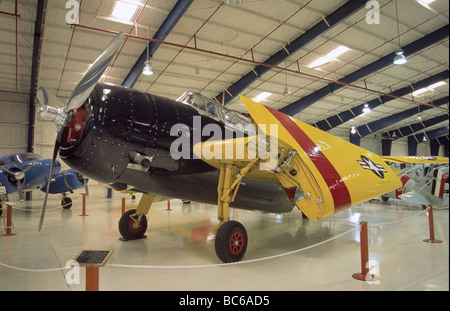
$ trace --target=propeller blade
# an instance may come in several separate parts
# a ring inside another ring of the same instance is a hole
[[[20,201],[24,202],[24,194],[21,182],[20,180],[24,178],[24,173],[29,170],[29,169],[35,165],[35,162],[33,162],[33,164],[29,166],[22,171],[16,171],[14,172],[9,170],[2,166],[0,166],[0,170],[1,169],[8,173],[12,177],[15,179],[17,189]]]
[[[89,196],[88,181],[87,177],[84,181],[85,194],[88,196]]]
[[[20,201],[23,202],[25,198],[24,196],[24,192],[20,180],[17,180],[17,190],[19,197]]]
[[[44,108],[47,106],[58,107],[62,107],[63,105],[61,101],[53,94],[52,93],[48,93],[44,87],[39,87],[36,93],[36,96],[42,107]]]
[[[0,166],[0,169],[4,170],[4,171],[13,175],[14,175],[14,173],[2,166]]]
[[[52,161],[51,165],[48,179],[46,192],[42,210],[39,223],[38,230],[40,232],[42,228],[45,215],[49,191],[53,172],[53,168],[60,148],[60,143],[58,138],[57,136],[55,143],[53,153]]]
[[[35,161],[33,162],[22,171],[24,173],[25,173],[37,164],[36,163]]]
[[[70,96],[64,109],[65,114],[82,106],[87,99],[104,72],[111,62],[124,40],[124,35],[122,31],[115,37],[102,53],[91,66],[90,68],[84,75]]]

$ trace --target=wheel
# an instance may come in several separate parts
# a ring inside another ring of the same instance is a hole
[[[382,195],[381,198],[383,202],[387,202],[389,199],[389,197],[385,196]]]
[[[225,263],[234,262],[240,261],[243,257],[246,251],[248,242],[247,233],[243,225],[236,221],[228,221],[223,224],[219,229],[216,235],[215,242],[215,248],[217,256]]]
[[[72,201],[70,197],[63,197],[63,199],[61,201],[61,206],[65,209],[70,209],[72,206]]]
[[[136,209],[131,209],[123,214],[119,221],[119,231],[123,238],[127,240],[134,240],[138,239],[143,238],[145,233],[147,229],[147,219],[145,216],[141,218],[139,225],[135,228],[135,222],[130,216],[136,213]]]

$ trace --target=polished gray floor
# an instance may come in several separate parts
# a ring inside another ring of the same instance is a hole
[[[379,291],[412,290],[449,291],[449,207],[434,208],[435,237],[444,243],[434,244],[422,242],[429,237],[428,214],[419,207],[392,201],[385,203],[372,201],[334,215],[319,222],[303,220],[299,211],[283,215],[268,214],[239,210],[232,210],[231,217],[245,225],[249,236],[249,245],[242,263],[235,265],[222,265],[215,254],[213,227],[217,224],[215,206],[196,203],[185,205],[179,200],[171,200],[171,211],[167,211],[167,201],[156,203],[149,212],[149,226],[146,239],[123,242],[117,228],[121,212],[121,199],[87,198],[87,216],[81,216],[81,196],[73,197],[74,205],[71,210],[61,210],[58,200],[50,201],[42,232],[37,231],[41,201],[19,203],[13,207],[14,237],[0,237],[0,291],[38,290],[43,291],[83,291],[85,287],[85,270],[81,267],[78,274],[73,266],[65,266],[83,249],[113,249],[113,254],[105,267],[100,268],[100,291],[133,291],[137,290],[160,291],[234,290],[271,291]],[[360,262],[359,223],[362,219],[369,224],[369,249],[372,271],[381,278],[376,282],[357,281],[351,275],[361,271]],[[127,209],[136,206],[138,201],[126,196]],[[0,228],[4,232],[3,222]]]

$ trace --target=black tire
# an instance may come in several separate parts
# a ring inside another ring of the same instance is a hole
[[[61,205],[63,208],[64,209],[70,209],[72,206],[72,199],[69,197],[63,197],[63,199],[61,201]]]
[[[248,241],[247,233],[243,225],[236,221],[228,221],[223,224],[219,229],[216,235],[215,242],[215,247],[216,253],[219,259],[223,261],[224,263],[237,262],[241,260],[246,252]]]
[[[136,209],[131,209],[123,214],[119,221],[119,231],[122,236],[125,240],[134,240],[138,239],[143,238],[148,226],[147,218],[144,216],[141,220],[138,228],[133,228],[134,220],[129,217],[136,213]]]
[[[382,195],[381,198],[383,202],[387,202],[389,199],[389,197],[385,196]]]

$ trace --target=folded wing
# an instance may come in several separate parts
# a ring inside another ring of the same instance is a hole
[[[340,211],[402,186],[400,180],[382,158],[373,153],[302,122],[264,105],[255,102],[248,98],[240,96],[258,129],[258,136],[254,136],[220,141],[210,141],[201,143],[194,147],[194,153],[211,165],[218,167],[225,163],[232,163],[238,167],[243,167],[257,157],[259,165],[253,165],[246,177],[250,178],[268,180],[278,180],[286,190],[294,190],[299,188],[303,194],[295,199],[296,206],[309,218],[313,220],[319,220]],[[245,150],[238,154],[235,150]]]

